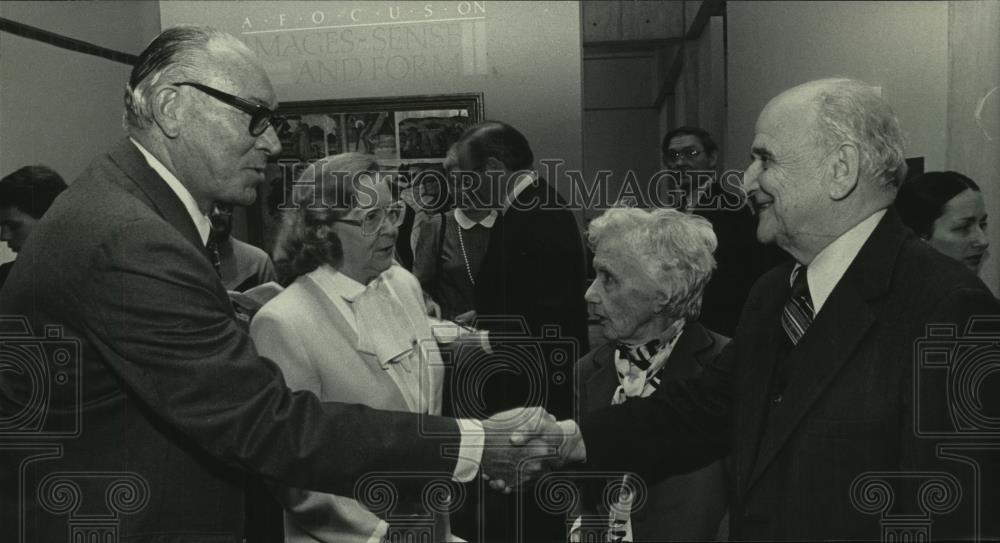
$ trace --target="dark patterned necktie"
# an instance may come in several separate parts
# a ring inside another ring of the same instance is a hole
[[[210,236],[206,244],[206,250],[210,260],[217,274],[221,277],[221,255],[218,242],[211,236]]]
[[[814,309],[809,290],[807,278],[807,268],[803,266],[798,269],[793,280],[789,299],[784,306],[781,317],[781,325],[792,344],[797,345],[814,319]]]

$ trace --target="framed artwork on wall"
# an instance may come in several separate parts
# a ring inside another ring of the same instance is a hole
[[[443,162],[447,150],[467,127],[483,119],[483,93],[395,97],[360,99],[306,101],[282,103],[279,110],[286,121],[277,129],[283,147],[276,162],[311,162],[324,156],[346,152],[360,152],[374,155],[382,166],[395,167],[408,161]]]
[[[359,152],[373,155],[384,170],[414,173],[427,168],[440,168],[449,147],[459,138],[466,128],[484,119],[483,93],[458,94],[284,102],[278,109],[284,121],[276,129],[282,145],[282,151],[269,161],[266,176],[267,182],[258,189],[257,203],[246,212],[246,239],[271,254],[276,241],[278,210],[288,187],[307,165],[325,156],[347,152]]]

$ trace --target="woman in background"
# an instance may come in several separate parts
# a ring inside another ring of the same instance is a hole
[[[979,186],[965,175],[952,171],[926,173],[904,183],[898,192],[895,204],[904,223],[919,236],[937,250],[963,264],[975,273],[979,271],[989,244],[986,233],[987,215],[983,198]]]
[[[250,331],[260,353],[280,365],[289,388],[313,391],[321,400],[363,404],[376,408],[434,414],[441,412],[442,363],[436,349],[427,347],[433,340],[419,283],[413,275],[394,263],[393,253],[402,213],[401,203],[394,200],[373,156],[348,153],[324,158],[307,168],[296,183],[295,207],[285,224],[289,230],[285,241],[296,280],[255,315]],[[398,536],[405,540],[423,541],[427,533],[439,540],[451,538],[447,512],[427,510],[422,504],[401,502],[390,511],[380,512],[380,516],[401,519],[385,522],[351,497],[287,488],[278,495],[285,508],[285,541],[376,542]],[[350,436],[345,436],[345,447],[350,447]]]

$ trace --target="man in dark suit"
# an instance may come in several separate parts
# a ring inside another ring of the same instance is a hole
[[[951,374],[980,376],[969,383],[983,398],[996,394],[996,380],[984,379],[980,373],[997,354],[995,342],[982,347],[984,357],[955,358],[964,342],[979,346],[977,336],[965,336],[971,316],[1000,314],[997,302],[978,278],[925,244],[903,227],[891,205],[905,171],[901,129],[890,107],[869,86],[851,79],[813,81],[780,94],[765,107],[757,122],[751,162],[745,174],[746,190],[759,214],[758,239],[783,247],[796,260],[764,274],[751,292],[733,341],[699,379],[668,385],[665,394],[629,402],[589,416],[582,427],[586,448],[575,451],[594,469],[633,470],[652,480],[669,472],[683,472],[729,452],[735,469],[731,490],[731,538],[765,540],[970,538],[981,535],[996,537],[996,493],[988,481],[975,481],[977,474],[997,473],[987,454],[956,451],[943,436],[966,434],[980,450],[991,420],[966,423],[955,416],[978,406],[949,388]],[[951,331],[951,349],[932,361],[945,371],[927,372],[921,345],[929,324]]]
[[[752,286],[765,272],[789,257],[779,247],[761,244],[754,235],[757,222],[735,175],[720,178],[717,173],[718,146],[710,134],[703,129],[691,126],[682,126],[667,132],[662,139],[661,150],[663,165],[675,175],[674,179],[681,190],[674,192],[682,196],[677,208],[707,218],[711,223],[719,242],[715,255],[717,267],[705,290],[700,321],[711,330],[730,336],[734,334],[740,313]]]
[[[237,38],[206,27],[177,27],[164,31],[140,55],[125,92],[128,137],[97,158],[38,224],[0,300],[0,314],[24,316],[19,337],[4,336],[4,365],[19,363],[0,380],[0,411],[5,415],[0,444],[7,456],[23,451],[0,472],[0,539],[7,541],[107,540],[116,537],[133,541],[239,541],[243,536],[243,485],[248,474],[285,485],[348,495],[371,496],[368,490],[414,493],[430,476],[466,481],[481,470],[514,483],[540,466],[515,474],[511,466],[544,447],[508,448],[497,421],[483,421],[485,434],[445,418],[373,410],[359,406],[319,402],[313,394],[290,392],[275,364],[258,356],[253,344],[236,321],[224,288],[208,256],[209,211],[214,203],[252,204],[268,158],[280,152],[273,109],[277,101],[270,82],[253,55]],[[534,426],[555,446],[563,430],[543,416]],[[40,346],[32,351],[29,324]]]
[[[583,296],[586,286],[583,247],[575,217],[555,188],[533,172],[534,156],[526,138],[514,128],[502,122],[486,121],[468,129],[457,143],[459,179],[467,182],[459,197],[465,199],[464,207],[495,215],[486,251],[475,277],[474,308],[478,317],[511,317],[522,321],[531,337],[542,338],[546,326],[559,331],[557,338],[573,341],[579,354],[587,350],[587,314]],[[547,356],[551,342],[541,341],[544,369],[544,401],[547,409],[559,418],[572,417],[573,380],[568,367],[560,367]],[[521,379],[510,380],[498,379],[487,391],[487,409],[492,412],[529,403],[530,374]],[[493,322],[487,324],[492,334],[499,335],[522,332],[515,327]]]
[[[553,186],[533,172],[534,156],[526,137],[516,129],[502,122],[487,121],[468,128],[456,144],[457,167],[449,169],[458,181],[458,210],[473,221],[490,225],[484,254],[467,256],[469,275],[473,277],[475,325],[489,331],[495,352],[480,360],[464,361],[460,369],[450,381],[452,404],[457,414],[488,414],[523,405],[542,406],[560,419],[572,416],[574,383],[572,362],[587,349],[584,253],[576,218]],[[542,513],[529,494],[524,509],[517,511],[518,497],[487,495],[484,523],[476,527],[489,540],[510,541],[519,538],[549,540],[565,536],[561,520]],[[468,515],[453,516],[457,534],[473,538]],[[469,394],[471,390],[482,391],[481,395]],[[472,247],[463,244],[463,252]]]
[[[585,296],[609,341],[577,361],[578,393],[582,421],[592,412],[639,398],[665,394],[662,383],[695,376],[717,356],[729,339],[708,330],[697,321],[702,294],[714,267],[713,252],[717,243],[710,224],[705,219],[669,209],[649,210],[613,208],[591,222],[588,229],[589,241],[595,252],[594,266],[597,276]],[[583,492],[581,521],[572,531],[573,541],[703,541],[716,539],[725,510],[725,467],[720,459],[689,474],[677,475],[647,486],[624,474],[611,478],[586,479],[580,481]],[[634,491],[611,501],[603,489],[619,484]]]

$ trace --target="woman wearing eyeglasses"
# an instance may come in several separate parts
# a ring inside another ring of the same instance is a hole
[[[374,408],[435,414],[441,412],[442,362],[435,349],[419,283],[413,275],[393,262],[393,251],[403,210],[400,202],[392,200],[389,186],[373,157],[353,152],[323,158],[305,170],[295,185],[293,208],[285,218],[286,244],[297,279],[256,314],[250,330],[260,354],[278,363],[290,388],[313,391],[321,400],[363,404]],[[285,509],[286,541],[362,542],[379,541],[400,535],[401,540],[424,540],[422,534],[432,534],[438,541],[451,536],[445,501],[429,500],[439,505],[436,512],[419,503],[409,503],[375,474],[370,481],[360,483],[355,496],[338,496],[290,488],[279,492]],[[352,448],[351,436],[345,436],[343,447]],[[450,474],[441,474],[441,480],[450,480]]]

